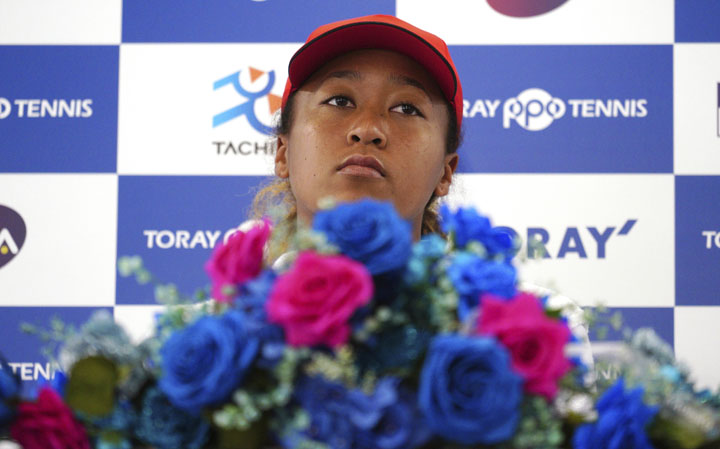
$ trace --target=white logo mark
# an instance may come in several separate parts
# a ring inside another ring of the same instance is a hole
[[[10,115],[11,109],[11,105],[10,101],[5,98],[0,97],[0,119],[3,119]]]
[[[513,120],[520,126],[525,129],[531,131],[539,131],[545,129],[555,120],[563,116],[566,111],[566,105],[561,99],[552,97],[548,92],[538,88],[531,88],[523,91],[517,97],[506,100],[503,106],[503,128],[510,128],[510,121]]]

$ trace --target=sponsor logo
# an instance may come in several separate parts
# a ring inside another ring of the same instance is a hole
[[[25,223],[21,216],[14,210],[6,206],[0,205],[0,268],[10,262],[20,251],[25,241],[26,235],[26,228]]]
[[[7,118],[10,114],[12,110],[12,106],[10,101],[5,98],[0,97],[0,119],[2,119]]]
[[[220,126],[230,121],[244,116],[249,124],[259,133],[270,135],[273,130],[269,123],[263,123],[258,117],[256,103],[266,103],[270,118],[280,107],[282,98],[271,93],[275,83],[275,74],[274,70],[266,72],[249,66],[247,71],[237,71],[214,82],[213,87],[215,91],[220,89],[229,90],[228,86],[232,87],[235,93],[241,97],[239,104],[213,116],[213,128]],[[243,87],[241,73],[246,73],[252,89]]]
[[[621,227],[609,226],[602,229],[596,226],[578,227],[568,227],[563,231],[560,239],[552,238],[549,230],[542,227],[528,227],[525,233],[527,258],[562,259],[571,256],[583,259],[593,258],[602,259],[608,258],[608,244],[611,238],[625,236],[629,234],[637,221],[636,219],[628,219]],[[515,235],[520,236],[517,231],[509,227],[502,227]],[[557,241],[560,241],[559,247]]]
[[[213,141],[212,144],[215,147],[216,155],[237,155],[246,156],[262,154],[263,155],[274,155],[277,147],[277,141],[273,139],[265,142],[258,142],[242,141],[238,142],[226,141]]]
[[[508,16],[517,17],[529,17],[543,14],[555,9],[568,1],[566,0],[487,0],[488,4],[495,10],[500,13]]]
[[[6,98],[0,97],[0,119],[4,119],[10,116],[14,111],[14,115],[18,118],[87,118],[91,117],[93,113],[92,107],[93,99],[18,99],[10,100]]]
[[[10,362],[7,364],[11,367],[13,374],[17,375],[23,381],[36,381],[41,378],[46,380],[50,380],[54,379],[55,375],[59,370],[59,366],[57,364],[45,363],[19,362]]]
[[[716,248],[720,248],[720,231],[704,230],[701,235],[705,238],[705,248],[708,249]]]
[[[547,228],[539,227],[528,227],[525,231],[527,258],[551,258],[563,259],[573,253],[582,260],[591,257],[606,259],[608,243],[612,237],[625,236],[629,234],[637,221],[636,219],[628,219],[621,227],[611,226],[600,228],[595,226],[579,227],[567,227],[564,231],[558,248],[556,239],[551,238],[551,233]],[[227,242],[228,238],[240,229],[244,229],[243,225],[225,231],[217,230],[167,230],[149,229],[143,230],[147,249],[210,249],[215,247],[222,236],[222,242]],[[503,226],[502,228],[516,236],[521,236],[516,230],[510,227]],[[720,232],[710,231],[704,232],[712,232],[720,248]]]
[[[538,131],[547,128],[554,120],[562,117],[566,111],[565,103],[561,100],[553,97],[548,93],[541,89],[532,88],[521,92],[517,97],[506,100],[503,109],[503,128],[509,128],[511,125],[510,121],[513,120],[524,129],[532,131]]]
[[[495,118],[502,114],[502,125],[505,130],[517,126],[529,131],[540,131],[549,127],[554,121],[567,117],[578,119],[607,118],[643,118],[648,115],[647,100],[642,98],[632,99],[561,99],[553,96],[545,90],[538,88],[531,88],[523,91],[515,97],[503,100],[499,99],[477,99],[473,101],[465,99],[463,115],[466,118]]]
[[[220,230],[196,230],[192,231],[186,230],[166,230],[148,229],[142,231],[145,239],[147,249],[193,249],[200,248],[207,249],[214,248],[221,236],[225,243],[233,233],[235,233],[240,227],[230,229],[224,232]]]

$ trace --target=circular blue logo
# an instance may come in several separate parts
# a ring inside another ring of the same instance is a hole
[[[18,254],[24,244],[26,236],[26,228],[25,223],[20,214],[8,207],[0,205],[0,268],[4,266]]]

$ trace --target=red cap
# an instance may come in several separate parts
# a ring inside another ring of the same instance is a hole
[[[321,26],[313,31],[308,37],[305,44],[291,58],[288,70],[289,74],[282,101],[283,109],[292,91],[296,91],[312,74],[324,64],[337,56],[354,50],[367,49],[386,49],[406,55],[424,67],[437,83],[445,98],[455,111],[459,133],[463,115],[463,101],[461,84],[447,46],[443,40],[432,34],[416,27],[393,16],[385,15],[371,15],[336,22]]]

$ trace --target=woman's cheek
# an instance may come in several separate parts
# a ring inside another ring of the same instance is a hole
[[[334,137],[344,137],[348,127],[351,126],[349,122],[352,118],[350,114],[346,112],[342,112],[326,107],[321,107],[306,116],[307,117],[301,138],[320,138],[324,140]]]

